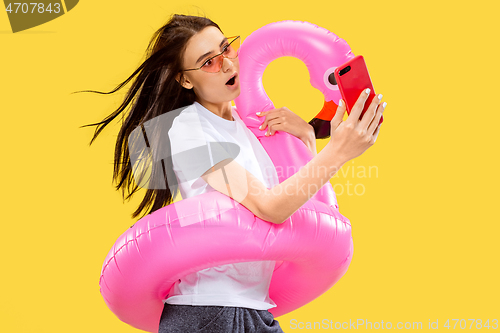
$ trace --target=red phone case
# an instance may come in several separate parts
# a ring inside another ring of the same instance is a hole
[[[376,94],[373,87],[363,56],[359,55],[335,69],[334,74],[336,80],[343,99],[346,104],[348,114],[350,115],[352,108],[363,90],[370,87],[370,94],[360,115],[360,119],[362,118]],[[349,69],[341,76],[340,72],[345,69]],[[379,124],[383,123],[383,115],[380,119]]]

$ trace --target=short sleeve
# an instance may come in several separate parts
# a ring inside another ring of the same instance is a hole
[[[195,113],[189,113],[185,114],[181,114],[174,119],[172,126],[168,132],[171,148],[173,169],[180,183],[186,183],[193,189],[203,186],[205,182],[201,177],[205,172],[218,163],[226,159],[235,159],[239,152],[239,147],[235,144],[228,142],[224,142],[223,138],[215,129],[205,122]]]

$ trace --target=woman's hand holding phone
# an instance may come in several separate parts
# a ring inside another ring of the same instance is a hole
[[[359,95],[367,88],[371,89],[366,105],[361,114],[362,116],[367,111],[369,104],[375,96],[375,93],[364,57],[359,54],[339,67],[335,68],[333,75],[335,78],[334,82],[337,84],[343,100],[346,103],[347,113],[350,114]],[[383,115],[380,119],[379,124],[383,123]]]
[[[360,116],[364,107],[365,103],[369,96],[369,89],[365,89],[359,96],[346,121],[342,120],[346,110],[345,102],[340,102],[335,115],[331,121],[330,140],[326,146],[330,146],[334,153],[344,163],[360,155],[375,143],[379,133],[380,129],[379,121],[387,103],[380,104],[381,95],[372,99],[371,103],[361,119]]]

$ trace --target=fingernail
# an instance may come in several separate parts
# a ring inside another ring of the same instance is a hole
[[[383,96],[382,94],[379,94],[378,97],[379,100],[381,100]]]
[[[370,88],[367,88],[365,91],[366,94],[369,94],[370,92]]]
[[[339,101],[339,105],[340,107],[343,106],[343,101],[341,98]]]
[[[259,128],[260,130],[262,127],[262,125],[260,125]]]
[[[260,115],[262,113],[260,112],[256,112],[257,115]]]
[[[388,102],[385,102],[382,104],[384,108],[386,107],[387,103]]]

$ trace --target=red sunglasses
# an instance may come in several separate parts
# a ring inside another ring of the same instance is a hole
[[[222,52],[208,59],[198,68],[189,69],[183,70],[185,71],[200,70],[211,73],[216,73],[220,71],[222,67],[224,57],[231,59],[237,58],[240,44],[240,36],[235,36],[227,38],[229,39],[234,38],[227,44],[223,48]]]

